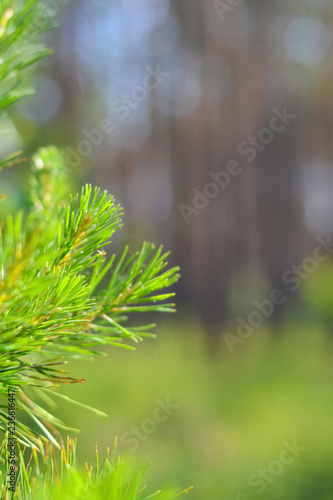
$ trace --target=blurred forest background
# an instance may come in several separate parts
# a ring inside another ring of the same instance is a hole
[[[52,9],[61,26],[47,37],[56,53],[44,61],[30,79],[38,92],[13,108],[0,138],[1,155],[23,148],[28,155],[49,142],[65,149],[73,175],[73,191],[87,180],[110,191],[125,208],[125,224],[112,250],[128,242],[134,250],[143,239],[164,244],[172,253],[172,262],[181,265],[182,278],[177,287],[178,315],[161,326],[158,341],[148,341],[134,354],[113,351],[90,369],[86,385],[78,388],[81,399],[110,413],[110,422],[101,422],[68,406],[71,423],[83,429],[80,447],[91,451],[96,440],[104,447],[152,414],[156,397],[169,396],[181,407],[152,434],[143,439],[136,453],[157,462],[153,467],[163,479],[174,478],[184,485],[195,484],[193,498],[248,500],[259,495],[248,484],[248,477],[280,455],[283,440],[296,441],[307,450],[271,482],[267,481],[262,499],[327,500],[333,497],[332,367],[333,267],[330,261],[305,263],[318,247],[318,237],[328,242],[333,230],[333,49],[333,6],[331,0],[245,0],[241,1],[185,0],[46,0],[45,8]],[[246,319],[256,308],[253,301],[264,302],[276,288],[288,298],[271,313],[250,338],[231,353],[222,335],[236,332],[240,318]],[[1,216],[26,202],[26,167],[20,166],[1,175],[1,191],[10,195],[0,206]],[[208,200],[204,188],[232,161],[237,162],[240,173]],[[267,132],[273,117],[286,111],[292,116],[280,132]],[[289,271],[301,279],[293,294],[284,276]],[[253,160],[244,151],[253,137],[258,139]],[[80,363],[76,368],[79,378],[87,369]],[[192,207],[189,218],[184,217],[184,206]],[[63,391],[73,397],[72,387]]]

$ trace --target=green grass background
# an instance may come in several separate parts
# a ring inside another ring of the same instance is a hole
[[[120,452],[136,465],[153,461],[148,476],[151,487],[167,483],[184,488],[193,484],[194,490],[188,496],[193,500],[243,500],[242,493],[246,493],[249,499],[328,500],[332,498],[333,484],[333,390],[333,358],[332,341],[326,327],[307,321],[298,321],[294,326],[291,321],[274,334],[267,328],[258,329],[231,355],[222,344],[214,359],[209,356],[205,339],[197,324],[185,324],[165,323],[160,326],[157,340],[148,340],[138,346],[135,352],[113,349],[108,352],[108,357],[98,358],[92,362],[71,362],[71,373],[80,378],[84,375],[86,383],[61,388],[62,393],[106,412],[110,416],[106,421],[62,401],[58,414],[69,424],[81,429],[78,444],[78,461],[93,462],[96,441],[101,453],[118,437]],[[291,443],[296,439],[299,445],[307,448],[292,464],[286,466],[261,495],[247,483],[249,476],[279,457],[285,440]],[[154,433],[147,436],[134,453],[122,441],[122,435],[152,416],[158,398],[163,399],[167,396],[180,407],[165,421],[158,424]]]

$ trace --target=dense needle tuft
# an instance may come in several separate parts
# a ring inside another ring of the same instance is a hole
[[[38,426],[39,432],[57,446],[59,442],[58,429],[67,428],[44,407],[55,407],[54,399],[62,396],[52,389],[64,383],[83,382],[70,377],[64,367],[69,359],[100,354],[100,346],[110,345],[130,348],[149,334],[154,325],[134,327],[129,320],[130,313],[151,312],[174,312],[174,304],[170,301],[174,294],[165,290],[178,280],[178,268],[167,268],[167,253],[149,243],[144,243],[139,251],[133,253],[126,247],[120,257],[107,256],[106,250],[112,241],[113,234],[122,227],[122,209],[110,194],[90,185],[84,186],[79,194],[72,196],[70,192],[70,172],[62,152],[51,146],[40,150],[31,158],[30,208],[25,214],[21,211],[8,217],[0,225],[0,393],[7,395],[8,387],[16,388],[18,409],[17,436],[24,445],[32,446],[38,443],[38,433],[23,425],[20,416],[24,411],[30,418],[30,423]],[[31,92],[21,82],[26,68],[50,52],[38,40],[38,35],[51,24],[36,22],[40,13],[38,0],[21,1],[5,0],[0,3],[0,110]],[[19,152],[0,161],[0,170],[24,160]],[[6,428],[8,416],[0,406],[0,423]],[[0,199],[5,201],[5,196],[0,194]]]

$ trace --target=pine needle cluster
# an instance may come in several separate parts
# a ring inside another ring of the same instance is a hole
[[[139,251],[131,253],[127,246],[120,256],[107,257],[106,249],[111,242],[113,234],[122,227],[122,209],[108,193],[90,185],[84,186],[79,194],[73,197],[69,194],[68,183],[69,170],[66,166],[63,154],[54,147],[41,148],[31,159],[30,210],[9,216],[0,224],[0,393],[6,396],[9,387],[16,390],[18,409],[29,416],[32,427],[39,426],[39,434],[20,420],[16,424],[16,435],[23,445],[35,446],[41,434],[59,447],[58,429],[64,428],[64,424],[52,415],[46,408],[53,405],[53,396],[59,397],[52,389],[62,383],[81,382],[70,377],[63,366],[68,360],[98,355],[100,346],[110,345],[130,348],[149,334],[154,325],[132,326],[131,313],[174,312],[173,293],[166,290],[178,280],[178,268],[168,268],[167,261],[168,254],[148,243],[144,243]],[[40,28],[33,23],[38,13],[38,0],[7,1],[0,2],[0,110],[32,92],[24,87],[24,73],[29,66],[49,53],[48,49],[39,42]],[[18,152],[0,162],[0,168],[6,168],[23,159]],[[0,424],[5,430],[8,418],[5,404],[0,409]]]
[[[61,500],[65,499],[104,500],[149,500],[153,498],[160,500],[174,500],[178,499],[190,491],[192,487],[180,492],[177,487],[167,486],[161,490],[149,492],[144,482],[148,467],[138,468],[133,472],[129,463],[118,455],[115,441],[113,449],[108,448],[106,456],[103,460],[97,446],[95,452],[95,463],[91,465],[86,464],[83,470],[77,465],[77,441],[68,437],[66,444],[62,447],[59,460],[52,443],[39,443],[39,453],[34,447],[29,454],[25,454],[23,449],[19,448],[19,458],[18,469],[19,473],[18,484],[15,494],[15,500]],[[6,489],[5,472],[0,471],[0,499],[5,500],[12,498],[12,493]],[[0,457],[7,458],[6,443],[6,435],[0,444]]]

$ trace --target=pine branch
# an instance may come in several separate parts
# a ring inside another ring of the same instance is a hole
[[[150,336],[154,325],[130,326],[130,313],[174,312],[174,304],[167,301],[175,295],[166,290],[179,279],[178,268],[167,269],[168,254],[148,243],[144,243],[140,251],[131,255],[127,246],[119,259],[106,259],[105,247],[110,244],[114,232],[122,226],[122,209],[108,193],[88,185],[82,188],[81,193],[73,197],[69,193],[69,169],[65,164],[63,154],[54,147],[40,149],[32,158],[31,165],[32,170],[30,196],[31,208],[28,213],[19,212],[0,223],[0,393],[7,394],[8,386],[17,390],[19,408],[26,413],[48,439],[57,444],[58,428],[64,428],[64,424],[52,416],[41,404],[56,405],[47,390],[64,383],[83,382],[70,377],[62,368],[68,359],[101,354],[98,348],[104,345],[113,345],[133,348],[123,340],[138,342],[145,336]],[[49,52],[42,46],[36,44],[36,38],[42,29],[37,26],[39,0],[26,0],[19,2],[4,0],[0,6],[0,110],[28,93],[20,87],[21,75],[25,69]],[[18,421],[18,437],[25,446],[38,442],[38,435]],[[20,157],[16,154],[0,162],[0,169],[10,167]],[[5,429],[8,416],[0,409],[0,423]]]
[[[24,82],[27,70],[35,63],[53,52],[40,42],[40,34],[50,28],[52,25],[45,14],[43,26],[39,21],[41,4],[39,0],[2,0],[0,5],[0,117],[3,116],[6,108],[24,97],[34,93],[34,89],[26,86]],[[15,164],[23,161],[21,156],[22,152],[17,152],[5,158],[0,160],[0,170],[11,167]]]
[[[175,294],[164,291],[178,280],[178,268],[167,269],[168,254],[148,243],[144,243],[141,250],[130,256],[127,246],[116,264],[115,255],[108,261],[103,248],[110,244],[113,234],[121,225],[122,210],[112,196],[88,185],[82,189],[81,194],[60,203],[57,210],[52,199],[56,199],[59,180],[65,181],[66,170],[60,171],[59,153],[53,148],[41,150],[34,158],[32,164],[32,211],[26,216],[20,212],[14,217],[8,217],[0,233],[0,392],[5,393],[8,386],[20,388],[22,397],[28,399],[28,405],[21,401],[21,408],[35,421],[40,418],[40,428],[45,429],[42,421],[51,422],[45,412],[33,402],[30,393],[32,387],[52,387],[59,384],[77,382],[57,367],[62,356],[67,359],[100,354],[96,348],[105,345],[122,345],[124,339],[140,342],[144,336],[151,335],[150,330],[154,325],[139,327],[128,326],[128,314],[142,312],[174,312],[174,303],[164,303]],[[104,280],[108,282],[104,289],[97,291]],[[27,361],[26,354],[34,355],[34,361]],[[57,420],[52,425],[57,426]]]

